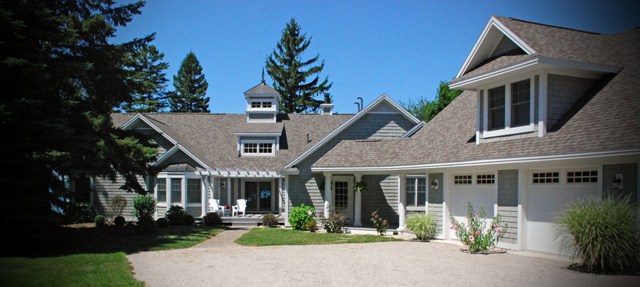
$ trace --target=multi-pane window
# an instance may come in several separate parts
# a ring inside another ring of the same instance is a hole
[[[181,203],[182,201],[182,197],[181,199],[182,193],[182,179],[180,178],[172,178],[170,179],[171,185],[171,203]]]
[[[408,177],[406,180],[406,201],[407,207],[417,207],[424,206],[426,201],[426,177]]]
[[[348,208],[348,182],[346,181],[336,181],[335,184],[335,209],[338,210],[343,210]]]
[[[472,175],[455,175],[454,178],[454,184],[472,184]]]
[[[489,111],[488,120],[488,129],[491,130],[505,129],[505,86],[501,86],[488,90],[488,113]]]
[[[167,186],[166,185],[166,178],[158,178],[156,179],[157,189],[157,202],[160,203],[165,203],[167,194],[166,191]]]
[[[258,152],[258,143],[244,143],[244,153],[247,154],[254,154]]]
[[[246,154],[273,154],[273,148],[274,144],[270,142],[266,143],[243,143],[243,153]]]
[[[534,184],[539,183],[559,183],[559,172],[541,172],[539,173],[533,173],[533,182]]]
[[[598,172],[596,171],[570,171],[568,172],[567,173],[567,183],[596,183],[598,180]]]
[[[187,179],[187,202],[190,203],[200,203],[201,201],[202,196],[201,191],[201,180],[199,179]]]
[[[272,107],[272,103],[270,102],[262,102],[262,107],[265,108],[270,108]]]
[[[530,79],[525,80],[514,83],[511,84],[511,127],[516,127],[521,126],[528,125],[530,121]]]
[[[259,143],[258,153],[265,154],[271,154],[273,151],[273,144],[271,143]]]
[[[495,182],[495,174],[478,174],[476,177],[476,184],[494,184]]]
[[[251,108],[260,108],[261,106],[261,102],[251,102]]]

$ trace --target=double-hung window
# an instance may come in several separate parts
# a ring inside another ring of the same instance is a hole
[[[505,129],[505,86],[501,86],[488,90],[488,97],[489,123],[488,129],[491,130]]]
[[[530,123],[530,79],[525,80],[514,83],[511,84],[511,127],[515,127],[527,125]]]
[[[406,182],[406,203],[408,208],[415,207],[424,207],[426,200],[426,177],[407,177]]]
[[[481,119],[484,123],[483,130],[483,137],[491,137],[530,132],[534,132],[533,121],[533,115],[532,111],[533,107],[533,95],[532,78],[509,83],[484,90],[485,91],[484,102],[484,108],[479,109],[483,114]]]

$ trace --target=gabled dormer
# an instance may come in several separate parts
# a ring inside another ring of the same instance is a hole
[[[570,113],[581,99],[587,98],[598,85],[596,83],[612,74],[620,72],[620,68],[591,62],[573,57],[569,47],[579,47],[580,41],[586,38],[597,42],[597,34],[528,22],[510,18],[492,17],[489,21],[455,79],[449,85],[454,89],[475,91],[477,96],[476,123],[476,144],[488,141],[533,137],[543,137],[549,129],[561,122],[561,118]],[[548,41],[555,38],[555,42]]]
[[[275,123],[277,118],[278,110],[281,101],[281,97],[278,92],[268,85],[264,81],[244,93],[247,103],[246,107],[247,123]]]

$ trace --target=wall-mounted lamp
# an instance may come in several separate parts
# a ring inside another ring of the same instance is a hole
[[[224,188],[225,186],[225,181],[221,181],[221,185],[220,183],[221,188]]]
[[[438,179],[433,179],[430,184],[430,186],[432,189],[436,189],[437,191],[438,187]]]

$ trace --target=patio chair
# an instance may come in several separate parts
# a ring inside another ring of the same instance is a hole
[[[221,216],[223,216],[223,209],[219,204],[219,199],[209,199],[209,212],[213,212],[217,213]]]
[[[246,212],[245,212],[247,204],[245,199],[238,199],[237,201],[237,205],[234,205],[232,209],[232,216],[239,216],[239,213],[242,213],[244,218],[245,216],[246,218]]]

